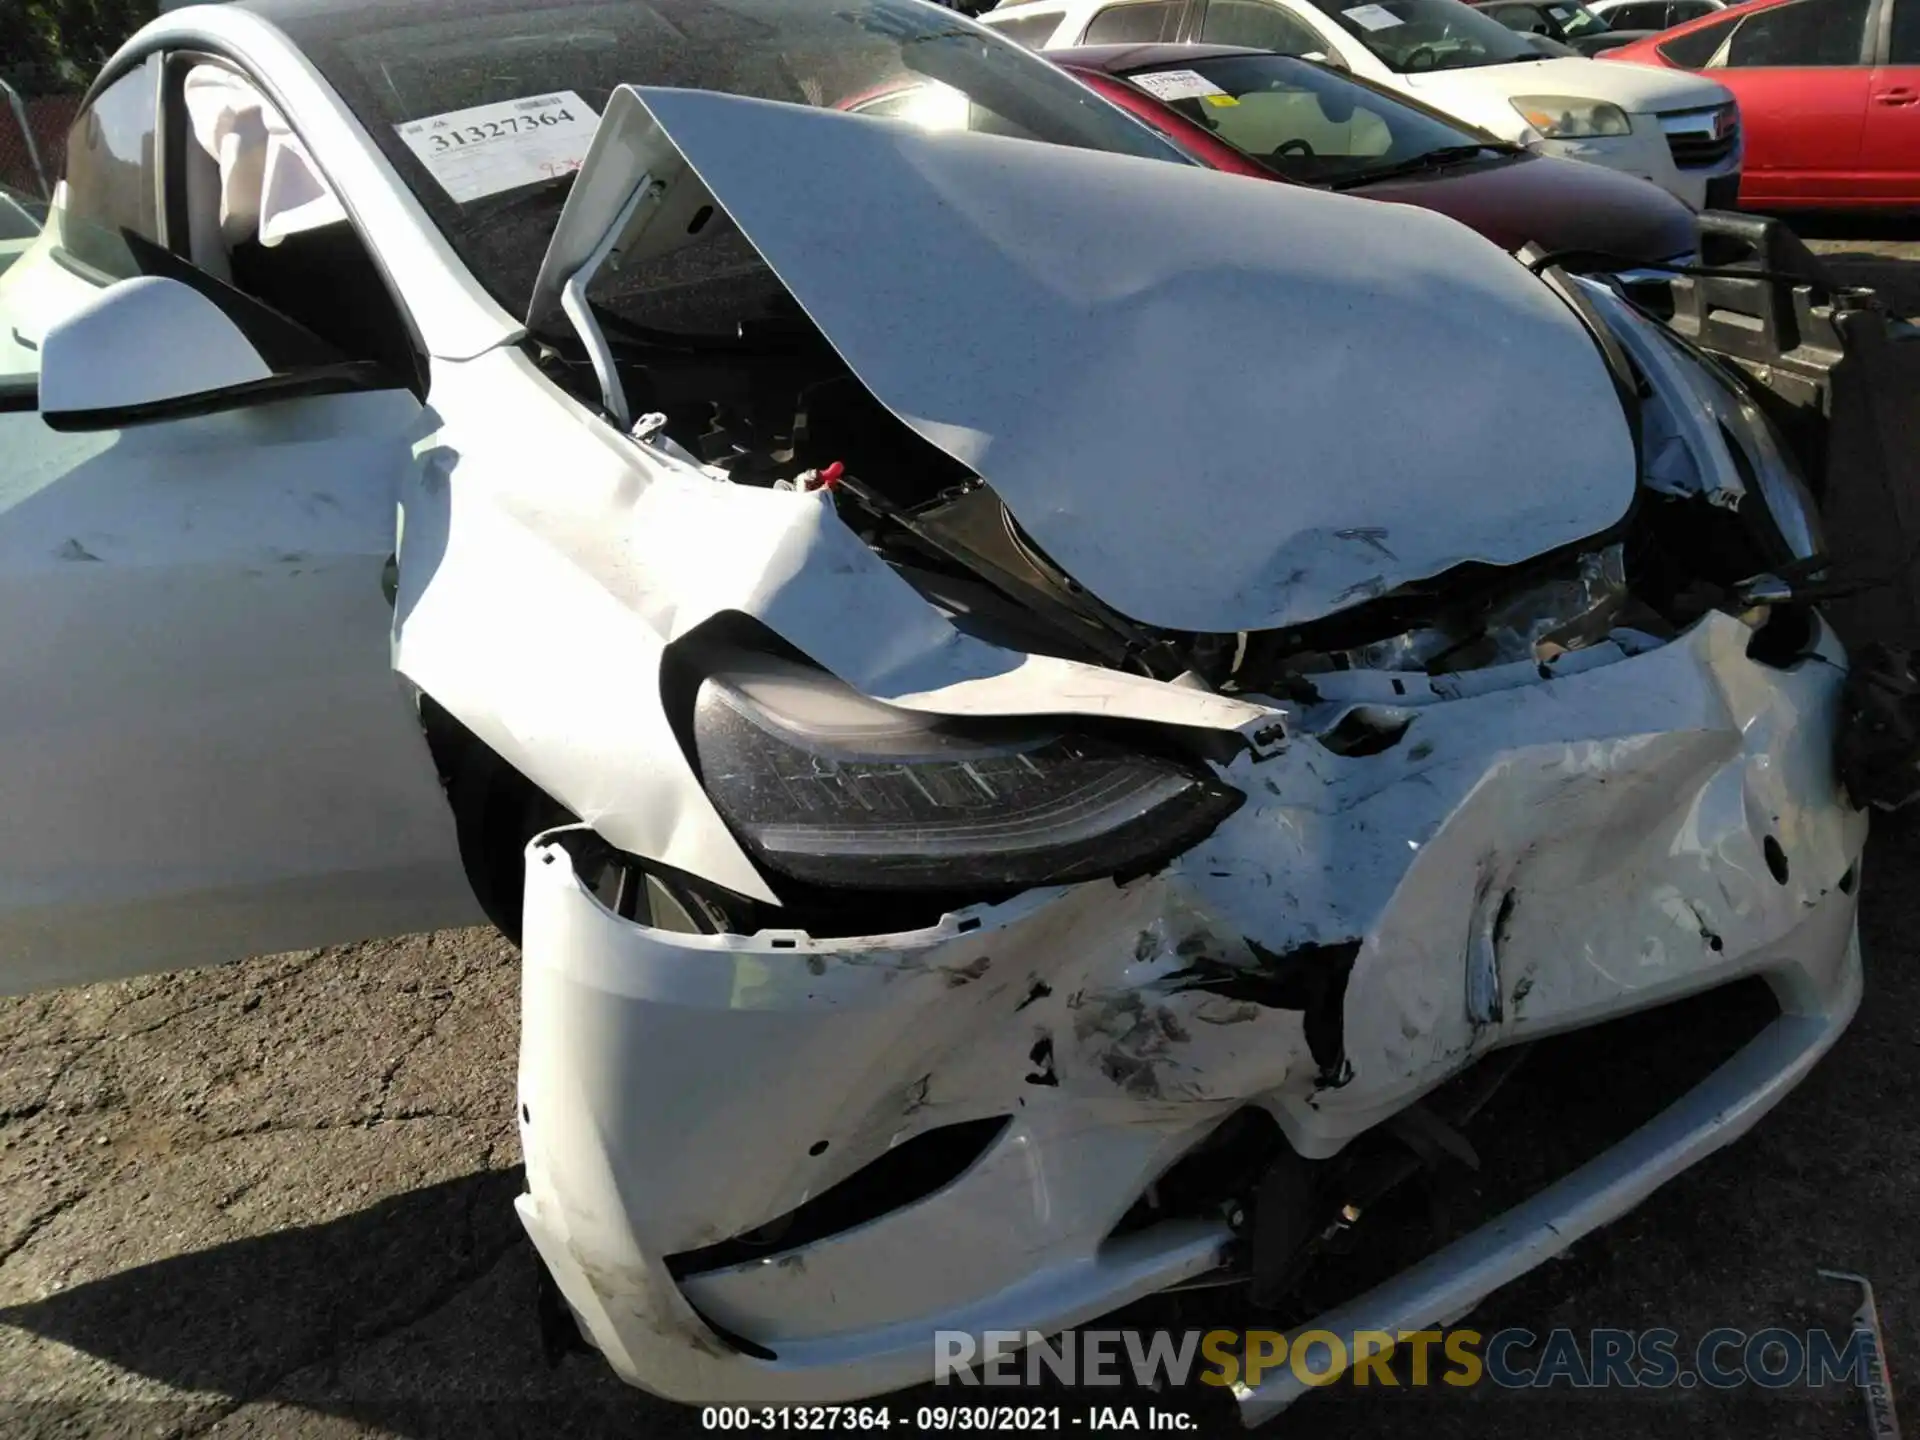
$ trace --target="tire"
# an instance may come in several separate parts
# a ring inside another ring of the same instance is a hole
[[[522,943],[526,845],[545,830],[577,822],[577,818],[526,779],[484,744],[473,740],[458,759],[447,782],[461,857],[476,897],[486,917],[517,947]],[[596,862],[579,861],[581,880],[622,917],[670,933],[741,933],[751,908],[729,895],[672,872],[647,868],[615,851]]]

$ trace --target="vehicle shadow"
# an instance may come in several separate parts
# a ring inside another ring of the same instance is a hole
[[[0,1395],[0,1429],[10,1434],[152,1432],[166,1410],[196,1430],[205,1412],[250,1407],[234,1418],[236,1427],[276,1434],[311,1428],[324,1415],[400,1436],[696,1434],[700,1412],[659,1401],[619,1382],[597,1355],[573,1355],[550,1369],[544,1357],[535,1320],[536,1260],[511,1209],[521,1176],[514,1170],[481,1172],[395,1196],[325,1223],[273,1232],[126,1270],[28,1304],[0,1310],[0,1324],[76,1349],[173,1393],[158,1400],[111,1398],[143,1392],[140,1386],[88,1387],[80,1397],[32,1399],[31,1377],[16,1376]]]
[[[1871,216],[1814,214],[1789,218],[1793,230],[1812,245],[1839,282],[1874,288],[1894,314],[1920,319],[1920,215]]]

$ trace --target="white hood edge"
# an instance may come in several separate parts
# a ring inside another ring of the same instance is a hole
[[[1637,481],[1631,438],[1600,354],[1574,313],[1503,251],[1439,215],[1171,164],[968,133],[927,134],[902,123],[719,94],[621,86],[611,98],[542,268],[533,319],[604,234],[642,174],[683,184],[689,166],[869,390],[902,421],[989,481],[1036,543],[1091,592],[1132,619],[1178,630],[1225,632],[1300,624],[1468,561],[1511,564],[1604,530],[1628,509]]]
[[[1712,107],[1733,101],[1733,94],[1718,81],[1696,72],[1635,63],[1578,57],[1560,57],[1536,61],[1412,73],[1400,77],[1417,97],[1446,108],[1509,103],[1509,97],[1550,95],[1601,100],[1618,105],[1630,114],[1656,114]]]

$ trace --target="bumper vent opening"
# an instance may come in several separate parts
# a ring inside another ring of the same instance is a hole
[[[935,1128],[909,1139],[791,1211],[738,1236],[702,1248],[664,1257],[664,1265],[675,1279],[772,1257],[840,1234],[926,1198],[958,1179],[1000,1138],[1012,1117],[997,1116]]]

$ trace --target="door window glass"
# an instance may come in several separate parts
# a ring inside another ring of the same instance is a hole
[[[996,23],[992,27],[996,32],[1017,43],[1032,49],[1043,47],[1060,24],[1060,14],[1055,12],[1043,15],[1023,16],[1019,18]]]
[[[158,56],[115,81],[75,120],[67,142],[66,202],[59,219],[60,251],[107,281],[129,278],[142,272],[126,239],[127,231],[147,241],[158,241],[156,159]]]
[[[1656,30],[1665,28],[1672,22],[1668,18],[1670,7],[1662,0],[1657,3],[1638,3],[1623,5],[1607,11],[1605,16],[1611,29],[1618,31],[1647,29]]]
[[[1741,22],[1741,16],[1730,16],[1724,20],[1692,30],[1660,45],[1659,52],[1669,63],[1684,68],[1696,69],[1704,67],[1718,54],[1727,37]]]
[[[1840,66],[1861,64],[1862,46],[1869,0],[1796,0],[1792,3],[1746,15],[1734,32],[1723,64],[1730,68],[1765,67]]]
[[[1509,29],[1522,33],[1551,35],[1551,28],[1541,12],[1529,6],[1506,6],[1489,9],[1488,13]]]
[[[1889,63],[1893,65],[1920,66],[1920,0],[1899,0],[1894,10],[1889,49]]]
[[[1211,0],[1203,17],[1200,39],[1212,43],[1243,46],[1293,55],[1325,54],[1329,48],[1310,27],[1279,7],[1256,0]]]
[[[197,277],[206,277],[270,308],[348,359],[374,361],[398,380],[416,376],[411,336],[378,266],[316,160],[287,119],[248,78],[221,64],[181,61],[175,68],[170,109],[186,132],[175,150],[180,162],[168,175],[170,211],[185,221],[185,248]]]
[[[1176,3],[1162,3],[1156,2],[1111,6],[1095,15],[1087,27],[1084,38],[1085,43],[1141,42],[1145,43],[1168,42],[1176,39],[1181,7]]]

